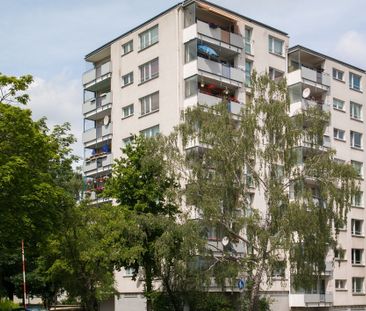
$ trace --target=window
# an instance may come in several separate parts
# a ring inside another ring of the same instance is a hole
[[[269,52],[272,53],[283,56],[283,47],[284,41],[281,40],[271,36],[269,36]]]
[[[358,161],[351,160],[351,164],[358,174],[358,176],[362,178],[363,176],[363,163]]]
[[[251,80],[252,66],[252,62],[247,60],[245,62],[245,85],[246,87],[250,87],[251,85]]]
[[[333,77],[334,79],[343,81],[344,79],[344,72],[339,70],[335,68],[333,68]]]
[[[344,111],[345,102],[339,99],[335,98],[333,98],[333,108],[335,109]]]
[[[131,72],[127,74],[123,76],[122,75],[122,80],[123,86],[126,86],[133,83],[133,72]]]
[[[352,235],[361,236],[363,235],[363,220],[356,219],[352,219],[351,222],[351,231]]]
[[[134,275],[135,271],[135,270],[134,268],[126,267],[128,268],[124,268],[125,272],[125,276],[128,277],[132,277]]]
[[[250,54],[252,54],[252,28],[246,27],[245,28],[245,53]]]
[[[345,290],[346,288],[346,280],[344,279],[336,279],[335,282],[335,286],[336,290]]]
[[[125,55],[133,51],[133,40],[130,40],[130,41],[122,45],[122,55]]]
[[[285,277],[285,273],[286,265],[285,261],[276,261],[273,265],[273,269],[271,273],[272,278],[283,278]]]
[[[271,67],[269,67],[269,76],[271,80],[278,80],[282,78],[283,78],[284,74],[284,72],[283,72]]]
[[[334,134],[334,139],[345,141],[345,131],[340,129],[334,128],[333,132]]]
[[[339,248],[338,248],[334,250],[334,256],[335,260],[336,260],[340,261],[345,260],[345,256],[346,252],[345,249]]]
[[[358,132],[352,131],[350,131],[350,133],[351,147],[361,149],[362,147],[362,134]]]
[[[140,133],[146,137],[147,138],[153,137],[158,135],[159,133],[159,125],[158,125],[151,127],[141,131]]]
[[[352,248],[352,264],[355,265],[361,265],[363,262],[363,249],[358,249]]]
[[[363,205],[363,193],[362,191],[358,191],[357,193],[352,196],[351,201],[351,205],[355,207],[362,207]]]
[[[349,73],[349,86],[351,89],[361,91],[361,76],[357,75],[353,73]]]
[[[155,43],[158,42],[158,25],[157,25],[153,27],[143,32],[144,33],[139,34],[140,42],[140,50],[147,48],[149,46],[150,46]]]
[[[134,105],[132,104],[130,105],[129,105],[125,107],[122,108],[123,116],[123,118],[126,118],[133,115],[134,113]]]
[[[124,139],[123,140],[123,145],[126,146],[130,144],[131,144],[134,139],[134,137],[132,136],[130,136]]]
[[[197,95],[198,84],[197,77],[196,75],[189,78],[185,79],[185,98],[186,98]]]
[[[350,112],[351,118],[359,120],[362,120],[362,105],[351,101],[350,104]]]
[[[197,59],[197,40],[195,39],[196,40],[192,40],[186,43],[185,44],[185,63],[188,63]]]
[[[148,95],[144,97],[140,98],[141,108],[141,115],[143,115],[159,110],[159,92],[155,92],[155,93]]]
[[[159,59],[157,58],[144,64],[140,66],[139,65],[140,73],[140,81],[141,83],[157,77],[158,77],[159,73]]]
[[[356,294],[360,293],[364,293],[364,278],[358,277],[353,277],[352,280],[352,292]]]

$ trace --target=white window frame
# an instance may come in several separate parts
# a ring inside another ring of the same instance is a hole
[[[359,191],[354,195],[352,196],[351,201],[351,205],[355,207],[363,207],[363,191]]]
[[[361,219],[351,219],[351,234],[355,236],[363,236],[363,220]]]
[[[346,284],[347,286],[347,280],[345,279],[336,279],[335,282],[335,289],[338,290],[345,290],[347,289]]]
[[[284,76],[284,72],[273,67],[269,67],[269,72],[268,70],[269,77],[271,80],[276,81],[277,81],[283,78]],[[279,75],[277,78],[276,75]]]
[[[334,128],[333,131],[333,135],[334,139],[344,141],[346,141],[345,136],[345,130],[340,129],[336,128]]]
[[[351,101],[350,104],[350,114],[351,118],[357,120],[361,120],[363,119],[362,108],[362,104],[361,104]]]
[[[349,85],[350,89],[358,91],[361,91],[361,76],[351,72],[349,74]],[[359,81],[358,85],[355,83],[356,77]]]
[[[340,261],[345,261],[346,259],[346,250],[341,248],[337,248],[334,252],[334,259]]]
[[[245,49],[245,53],[248,54],[253,55],[252,39],[253,29],[254,28],[246,27],[245,28],[245,35],[244,39]]]
[[[140,74],[140,83],[142,83],[150,80],[159,76],[159,58],[156,58],[139,66]]]
[[[344,111],[345,111],[345,101],[341,100],[337,98],[333,98],[333,108],[337,110]]]
[[[361,133],[354,131],[350,131],[350,137],[351,147],[354,148],[358,149],[362,149],[363,145],[362,143],[363,137],[362,133]],[[356,141],[357,136],[359,138],[359,142]]]
[[[332,74],[333,78],[334,79],[340,81],[344,81],[344,71],[338,70],[340,69],[333,68]]]
[[[363,178],[363,162],[352,160],[351,159],[351,164],[358,173],[360,178]]]
[[[155,92],[151,94],[150,94],[139,99],[141,107],[141,116],[146,115],[159,110],[159,104],[160,106],[159,99],[159,92]],[[157,100],[155,103],[153,100],[155,96],[157,96]]]
[[[131,40],[122,45],[122,56],[127,54],[133,51],[133,40]]]
[[[356,248],[352,248],[351,251],[351,261],[352,265],[363,265],[364,261],[364,250],[362,249]]]
[[[134,115],[134,104],[131,104],[122,108],[123,116],[123,118],[127,118]]]
[[[278,38],[271,36],[269,36],[268,41],[268,48],[269,52],[276,55],[283,56],[284,54],[284,41]],[[279,53],[276,49],[276,43],[279,44],[281,44],[281,50]]]
[[[355,294],[364,294],[364,278],[360,277],[352,277],[352,293]],[[358,285],[358,280],[361,283],[359,284]],[[360,285],[362,286],[357,286]]]
[[[160,127],[159,125],[155,125],[155,126],[148,128],[147,128],[139,132],[147,138],[149,138],[159,135],[160,131]]]
[[[134,71],[130,72],[129,73],[122,76],[122,81],[123,87],[128,85],[133,84],[134,81],[133,72]]]
[[[159,40],[159,25],[156,25],[139,34],[140,46],[140,50],[142,50],[158,42]]]

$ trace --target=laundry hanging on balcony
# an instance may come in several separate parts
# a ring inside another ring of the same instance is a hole
[[[219,57],[219,54],[212,48],[206,45],[202,44],[198,44],[197,46],[198,52],[206,55],[210,57]]]

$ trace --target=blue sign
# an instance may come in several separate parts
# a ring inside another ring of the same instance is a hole
[[[238,287],[239,289],[243,289],[245,286],[245,281],[243,279],[239,279],[238,282]]]

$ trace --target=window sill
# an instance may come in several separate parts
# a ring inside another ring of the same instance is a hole
[[[347,259],[339,259],[335,258],[334,260],[338,262],[347,262]]]
[[[342,139],[334,137],[334,140],[342,142],[344,142],[345,144],[346,140],[344,139]]]
[[[350,87],[349,88],[349,89],[359,93],[363,93],[363,91],[362,90]]]
[[[335,77],[333,77],[333,80],[340,82],[345,83],[345,80],[339,79]]]
[[[333,109],[340,112],[345,113],[347,112],[343,109],[338,108],[333,106]]]
[[[143,48],[141,48],[138,50],[138,54],[139,53],[155,45],[159,43],[159,40]]]
[[[133,82],[131,82],[127,84],[121,86],[121,88],[124,88],[129,86],[133,84]]]
[[[363,148],[351,146],[351,149],[358,150],[359,151],[363,151],[364,149]]]
[[[123,57],[133,52],[133,50],[130,51],[124,54],[121,54],[121,57]]]
[[[155,113],[159,112],[159,109],[152,111],[148,113],[141,115],[138,117],[139,119],[150,115]]]
[[[363,206],[359,205],[361,206],[355,205],[351,205],[351,208],[364,209],[364,206],[362,205]]]
[[[352,295],[355,296],[365,296],[366,294],[364,293],[356,293],[352,292]]]
[[[356,118],[351,116],[350,119],[355,121],[363,123],[363,120],[360,118]]]
[[[365,238],[365,236],[364,235],[352,234],[351,233],[352,237],[359,238]]]
[[[346,292],[349,290],[341,288],[339,288],[334,289],[338,292]]]
[[[149,78],[151,79],[144,80],[144,81],[139,83],[138,86],[142,85],[150,81],[158,78],[159,76],[159,74],[156,75],[156,76]]]
[[[127,116],[121,118],[121,120],[124,120],[134,116],[134,114],[131,114]]]
[[[365,267],[365,264],[354,264],[353,262],[352,267]]]
[[[279,57],[283,59],[285,59],[285,56],[283,54],[279,54],[269,51],[269,54]]]

